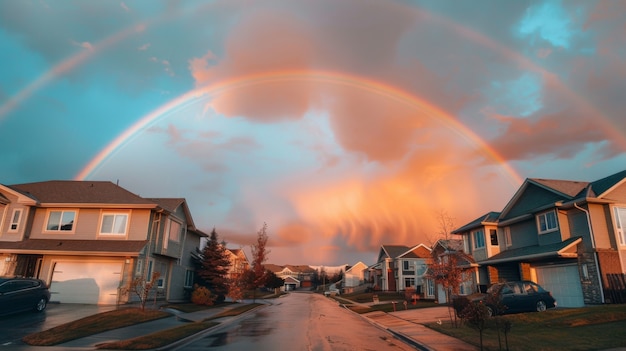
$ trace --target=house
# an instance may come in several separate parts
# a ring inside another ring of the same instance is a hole
[[[525,279],[537,282],[551,292],[558,302],[559,307],[578,307],[590,304],[598,304],[612,301],[611,275],[626,273],[626,234],[623,229],[626,225],[626,171],[622,171],[593,182],[531,178],[524,182],[497,217],[497,240],[492,242],[491,233],[495,220],[491,218],[477,226],[468,224],[454,231],[465,237],[466,247],[480,266],[480,281],[489,284],[497,282]]]
[[[111,304],[125,303],[136,299],[130,294],[123,294],[123,290],[137,277],[145,277],[149,280],[155,272],[159,273],[154,292],[159,298],[171,301],[183,301],[193,283],[194,269],[191,253],[196,250],[201,238],[207,235],[196,228],[185,199],[149,199],[140,197],[113,183],[100,181],[46,181],[13,185],[0,185],[0,274],[35,277],[46,281],[50,287],[52,301],[66,303]]]
[[[315,273],[314,269],[307,265],[287,265],[283,266],[272,264],[265,264],[264,268],[273,272],[276,276],[285,280],[285,284],[281,290],[294,290],[300,288],[309,288],[313,286],[313,278]]]
[[[403,245],[382,245],[377,259],[376,263],[368,268],[368,277],[375,290],[400,292],[410,288],[415,288],[417,294],[424,298],[434,298],[434,289],[433,282],[425,277],[431,257],[431,249],[421,244],[412,247],[408,247]]]
[[[434,264],[429,267],[428,276],[439,273],[446,273],[445,271],[452,269],[457,270],[459,274],[460,280],[458,287],[449,290],[440,282],[434,279],[437,303],[447,303],[449,294],[462,295],[467,295],[478,292],[478,265],[472,257],[463,251],[463,240],[447,239],[439,239],[433,246],[431,253]]]
[[[234,279],[241,276],[245,271],[249,269],[250,264],[245,253],[243,249],[226,249],[226,253],[228,256],[230,264],[228,275],[228,279]]]
[[[347,268],[344,274],[344,288],[356,287],[360,285],[364,282],[365,276],[365,272],[368,267],[364,263],[360,261],[354,265]]]

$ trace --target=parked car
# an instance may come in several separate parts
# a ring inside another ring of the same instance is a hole
[[[532,281],[512,281],[508,282],[495,284],[490,287],[485,294],[475,294],[468,297],[469,301],[484,303],[488,308],[491,315],[508,313],[531,312],[533,311],[542,312],[549,308],[555,308],[557,304],[556,300],[552,297],[551,293]]]
[[[38,279],[11,277],[0,277],[0,314],[2,315],[29,310],[33,310],[37,312],[41,312],[45,309],[50,298],[50,293],[47,286],[44,281]]]
[[[324,291],[324,295],[327,296],[340,295],[340,291],[336,286],[335,284],[331,284],[328,290]]]

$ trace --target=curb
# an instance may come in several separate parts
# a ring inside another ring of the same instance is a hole
[[[150,349],[156,351],[165,351],[184,346],[184,345],[189,343],[219,329],[220,327],[224,327],[235,321],[244,317],[249,313],[268,306],[268,304],[263,304],[247,311],[236,316],[227,317],[221,322],[216,325],[197,333],[176,341],[168,345],[163,346],[158,348]]]

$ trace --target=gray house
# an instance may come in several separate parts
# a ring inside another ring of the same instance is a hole
[[[136,277],[152,277],[153,272],[161,273],[154,292],[159,298],[174,301],[186,299],[186,288],[192,286],[194,274],[191,253],[199,246],[200,238],[206,235],[195,227],[184,199],[147,199],[136,195],[111,182],[93,181],[47,181],[6,186],[0,184],[0,274],[41,278],[48,283],[52,294],[51,301],[68,303],[107,304],[126,303],[134,298],[120,293]]]
[[[626,224],[626,170],[592,182],[545,179],[526,179],[513,197],[499,214],[492,212],[453,231],[463,236],[467,253],[472,254],[479,266],[480,283],[486,285],[498,282],[524,279],[535,281],[553,293],[560,307],[574,307],[611,302],[609,274],[621,274],[626,272],[626,234],[623,229]]]

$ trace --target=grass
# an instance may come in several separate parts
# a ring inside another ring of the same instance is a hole
[[[140,308],[124,308],[90,316],[58,326],[41,332],[28,335],[21,340],[29,345],[40,346],[51,346],[114,329],[120,328],[170,316],[170,314],[162,311],[145,309],[143,312]]]
[[[171,344],[176,341],[187,337],[219,324],[218,322],[204,321],[202,322],[196,322],[157,332],[147,335],[131,339],[105,343],[96,345],[96,348],[101,349],[130,350],[144,350],[157,348]]]
[[[504,321],[510,321],[512,326],[507,335],[509,351],[532,350],[556,351],[563,350],[597,350],[623,347],[626,343],[622,337],[626,328],[626,305],[604,305],[581,308],[549,310],[541,313],[531,313],[515,314],[497,317],[502,327]],[[477,346],[480,344],[478,331],[464,325],[455,328],[448,319],[440,325],[436,323],[425,324],[431,328]],[[500,348],[494,319],[490,319],[483,333],[483,346],[485,350],[495,350],[506,349],[504,335],[500,332],[502,349]]]
[[[158,348],[165,346],[219,324],[213,320],[225,317],[236,316],[262,305],[264,305],[259,303],[251,303],[242,305],[227,309],[222,312],[200,322],[195,322],[169,329],[131,339],[105,343],[97,345],[98,349],[135,350],[142,350]]]
[[[172,314],[156,310],[148,310],[142,311],[138,308],[125,308],[90,316],[37,333],[31,334],[22,339],[25,343],[35,346],[49,346],[61,344],[69,341],[111,330],[170,316]],[[161,331],[141,337],[98,345],[98,348],[140,350],[161,347],[204,330],[218,324],[215,320],[220,318],[239,315],[261,305],[259,302],[250,304],[241,304],[225,310],[201,322],[194,322],[170,329]],[[184,312],[191,312],[229,305],[235,305],[234,302],[212,306],[204,306],[189,304],[172,304],[165,307],[177,309]]]
[[[164,305],[160,308],[168,308],[177,310],[182,312],[187,313],[195,312],[204,310],[234,304],[233,302],[225,302],[220,304],[209,306],[205,305],[201,305],[190,303],[179,303]]]
[[[414,305],[412,302],[408,302],[405,308],[404,304],[405,298],[403,294],[393,293],[359,293],[355,294],[345,294],[331,297],[343,304],[347,308],[354,312],[361,314],[375,311],[390,312],[398,311],[408,309],[415,309],[440,306],[439,305],[429,300],[418,300]],[[372,303],[374,295],[377,295],[380,302],[374,305],[366,306],[352,303],[352,302],[363,303]],[[393,302],[396,302],[395,308]]]

